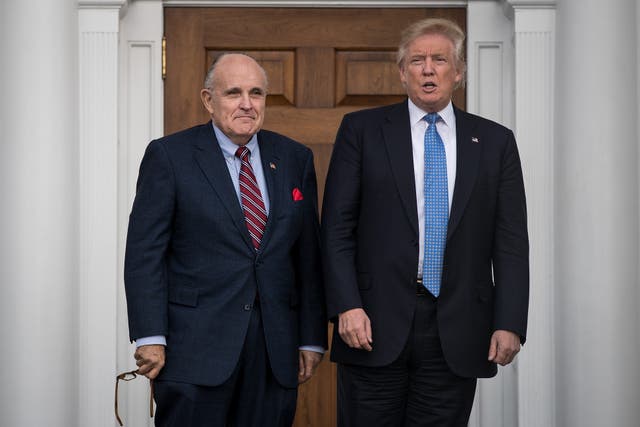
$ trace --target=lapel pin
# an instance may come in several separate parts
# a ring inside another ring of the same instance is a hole
[[[272,162],[270,162],[269,165],[271,169],[276,170],[276,165]]]
[[[479,143],[479,139],[477,137],[473,137],[471,138],[472,142],[477,143]]]

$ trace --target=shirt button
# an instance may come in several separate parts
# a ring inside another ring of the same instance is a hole
[[[250,311],[252,309],[252,305],[250,304],[245,304],[243,307],[244,310],[246,311]]]

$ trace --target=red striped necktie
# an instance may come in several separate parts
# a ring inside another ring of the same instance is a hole
[[[245,222],[255,249],[258,250],[263,235],[267,220],[267,214],[263,200],[251,165],[249,159],[251,153],[247,147],[239,147],[235,154],[241,161],[241,165],[239,178],[241,202],[245,218]]]

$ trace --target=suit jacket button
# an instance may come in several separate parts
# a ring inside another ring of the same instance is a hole
[[[246,311],[250,311],[252,308],[252,304],[245,304],[243,307],[244,310]]]

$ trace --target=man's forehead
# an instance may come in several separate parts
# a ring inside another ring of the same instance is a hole
[[[227,78],[224,76],[219,76],[221,77],[217,82],[217,86],[225,90],[232,89],[250,90],[253,89],[264,89],[265,86],[263,77],[260,75],[253,77],[235,75],[231,75]]]
[[[451,55],[453,52],[453,47],[448,45],[427,45],[417,44],[409,47],[408,52],[409,56],[440,55]]]
[[[216,71],[215,77],[219,84],[224,87],[240,87],[245,88],[253,86],[258,87],[264,87],[264,75],[257,64],[249,63],[236,63],[228,63],[220,64],[219,68]]]
[[[427,33],[419,36],[410,42],[408,46],[409,50],[418,49],[424,49],[427,44],[429,48],[436,49],[449,49],[454,47],[454,42],[450,39],[442,34],[436,33]]]
[[[244,73],[224,72],[224,71],[217,75],[217,86],[226,90],[232,88],[247,90],[250,90],[255,88],[264,89],[265,85],[264,77],[261,72],[258,71],[254,73]]]

